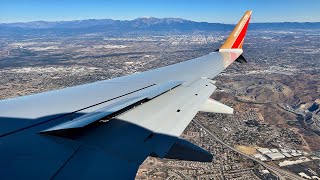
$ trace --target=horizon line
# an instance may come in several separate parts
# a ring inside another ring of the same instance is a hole
[[[124,21],[131,21],[139,19],[149,19],[153,18],[158,19],[179,19],[193,22],[204,23],[205,23],[224,24],[229,25],[227,24],[234,25],[233,23],[212,22],[202,21],[198,21],[187,19],[176,17],[161,17],[145,16],[141,16],[143,17],[139,17],[131,19],[122,19],[104,18],[96,18],[80,19],[62,20],[37,20],[25,21],[7,22],[1,22],[0,20],[0,24],[7,24],[24,23],[43,22],[52,22],[50,23],[59,22],[67,22],[76,21],[95,20],[105,20]],[[250,24],[267,23],[320,23],[320,21],[272,21],[268,22],[250,22]]]

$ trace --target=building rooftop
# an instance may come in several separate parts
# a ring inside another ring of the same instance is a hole
[[[277,160],[285,158],[286,157],[282,154],[278,152],[276,153],[270,153],[266,154],[266,156],[273,160]]]
[[[259,153],[255,154],[254,153],[253,157],[260,160],[261,161],[266,161],[267,159],[265,156]]]
[[[280,151],[277,149],[270,149],[270,151],[275,153]]]
[[[256,149],[261,153],[264,154],[271,153],[270,149],[266,148],[258,148],[260,149]]]
[[[290,153],[285,152],[281,154],[283,154],[283,155],[289,158],[293,156],[289,154]]]

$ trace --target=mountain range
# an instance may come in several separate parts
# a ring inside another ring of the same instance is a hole
[[[25,34],[26,35],[36,33],[52,34],[59,35],[81,34],[92,33],[106,33],[116,35],[114,34],[133,33],[131,34],[140,33],[182,33],[205,32],[232,30],[231,29],[235,26],[230,24],[213,23],[203,22],[196,22],[179,18],[156,18],[153,17],[149,18],[139,18],[132,20],[122,20],[124,21],[109,19],[91,19],[85,20],[63,21],[58,21],[54,22],[44,21],[24,22],[18,23],[0,23],[0,36]],[[250,30],[263,29],[269,30],[274,29],[320,29],[320,22],[311,23],[307,22],[300,23],[296,22],[285,22],[281,23],[250,23]]]

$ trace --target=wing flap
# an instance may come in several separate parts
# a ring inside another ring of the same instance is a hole
[[[174,136],[179,136],[190,122],[202,106],[212,94],[216,88],[209,79],[204,78],[200,78],[200,79],[191,83],[186,85],[182,85],[154,99],[145,103],[140,106],[117,117],[117,118],[127,122],[132,123],[157,133],[169,135]]]
[[[113,155],[129,161],[139,163],[151,154],[155,154],[159,157],[172,157],[190,159],[187,154],[204,153],[193,146],[181,142],[178,138],[202,106],[207,100],[216,88],[209,79],[202,78],[189,84],[182,84],[173,89],[166,91],[150,100],[143,103],[105,122],[100,120],[96,126],[86,126],[82,128],[78,128],[80,131],[68,137],[83,144],[98,147]],[[183,157],[177,155],[179,149],[184,152]],[[176,147],[173,149],[171,148],[176,143]],[[67,130],[66,134],[71,131]]]
[[[102,119],[108,119],[108,116],[112,117],[114,114],[126,108],[136,104],[143,101],[147,97],[143,96],[141,97],[133,97],[124,99],[116,102],[100,109],[96,111],[86,114],[75,119],[58,125],[45,130],[40,132],[43,133],[57,131],[61,130],[72,129],[81,128]]]
[[[45,130],[41,131],[41,133],[45,133],[56,134],[52,132],[64,131],[68,129],[73,129],[82,128],[100,120],[105,121],[110,119],[130,109],[140,105],[145,102],[150,100],[168,91],[169,91],[182,84],[182,81],[171,81],[157,85],[151,87],[133,95],[134,96],[125,97],[97,110],[74,119],[55,126]],[[57,133],[63,136],[63,132],[61,133]]]

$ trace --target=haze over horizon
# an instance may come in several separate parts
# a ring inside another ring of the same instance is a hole
[[[197,22],[202,23],[200,22],[209,23],[216,23],[230,25],[228,24],[232,25],[236,24],[236,22],[232,23],[216,22],[199,21],[181,18],[179,17],[157,17],[149,16],[151,17],[143,16],[142,17],[138,17],[133,19],[121,19],[103,18],[95,18],[79,19],[61,20],[42,20],[26,21],[8,22],[0,22],[0,24],[6,24],[25,23],[29,23],[44,22],[48,23],[63,22],[85,21],[94,20],[105,20],[122,21],[132,21],[140,19],[179,19],[188,21]],[[251,22],[251,24],[260,23],[320,23],[320,19],[319,21],[288,21],[270,22]]]
[[[213,0],[202,0],[198,1],[192,0],[186,2],[181,0],[177,0],[173,2],[168,0],[157,0],[153,1],[141,0],[133,1],[125,0],[113,1],[115,0],[106,1],[98,0],[88,1],[80,0],[58,1],[48,0],[44,2],[37,0],[24,1],[20,0],[3,0],[0,4],[0,23],[30,22],[35,21],[66,21],[75,20],[98,19],[132,20],[141,17],[150,17],[165,18],[169,17],[180,18],[198,22],[222,23],[227,24],[235,24],[243,13],[247,10],[253,10],[254,16],[252,23],[259,22],[320,22],[320,15],[317,10],[320,9],[320,1],[314,0],[281,0],[283,1],[271,0],[266,1],[260,0],[250,0],[246,1],[230,0],[229,3]]]

